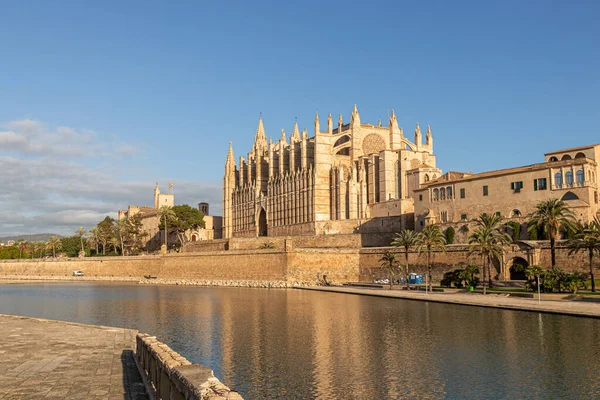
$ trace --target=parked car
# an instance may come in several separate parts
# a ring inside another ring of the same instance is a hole
[[[73,276],[82,276],[84,275],[82,271],[78,270],[74,270],[76,271],[73,271]]]

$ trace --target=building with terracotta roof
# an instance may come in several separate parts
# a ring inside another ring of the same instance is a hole
[[[557,198],[565,201],[579,220],[590,221],[598,214],[599,206],[597,177],[599,172],[598,165],[600,158],[600,144],[586,146],[555,151],[544,154],[544,162],[531,165],[472,174],[466,173],[449,172],[415,190],[415,225],[418,230],[429,224],[459,224],[474,220],[484,213],[490,214],[494,213],[516,221],[527,220],[535,210],[536,205],[541,201]]]

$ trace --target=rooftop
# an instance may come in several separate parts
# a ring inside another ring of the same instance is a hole
[[[426,190],[428,187],[442,183],[454,183],[475,180],[510,174],[548,169],[550,167],[556,167],[566,165],[578,165],[586,163],[590,163],[597,164],[594,160],[587,158],[578,158],[574,159],[540,163],[524,166],[510,168],[483,172],[475,174],[462,173],[451,171],[445,175],[452,173],[453,175],[443,179],[444,175],[434,180],[422,184],[424,186],[414,191]],[[464,174],[461,177],[460,174]]]
[[[580,150],[584,150],[596,147],[596,146],[600,146],[600,144],[594,144],[590,145],[565,149],[549,152],[544,154],[545,156],[548,155],[557,154],[566,152],[570,152]]]

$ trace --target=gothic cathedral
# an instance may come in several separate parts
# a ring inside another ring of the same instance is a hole
[[[436,159],[433,153],[433,138],[429,126],[424,139],[417,123],[412,143],[405,137],[393,110],[387,126],[362,123],[355,104],[349,124],[344,124],[341,113],[335,130],[329,113],[326,132],[322,132],[318,113],[314,122],[314,136],[309,138],[306,130],[300,132],[296,121],[289,141],[283,129],[279,141],[267,140],[261,116],[259,120],[252,150],[236,164],[231,143],[226,160],[223,190],[223,238],[267,236],[311,235],[360,232],[365,230],[412,228],[414,224],[414,202],[413,193],[423,183],[440,176],[441,172],[436,166]]]

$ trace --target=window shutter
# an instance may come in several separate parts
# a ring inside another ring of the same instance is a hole
[[[511,182],[511,190],[514,190],[515,188],[515,183],[513,182]]]
[[[534,179],[533,183],[534,189],[534,191],[537,191],[538,189],[538,183],[537,179]]]

